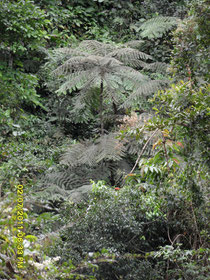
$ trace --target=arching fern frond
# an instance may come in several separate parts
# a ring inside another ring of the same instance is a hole
[[[138,84],[143,82],[141,81],[147,81],[150,79],[145,75],[136,70],[126,66],[124,66],[119,69],[119,75],[123,78],[124,82],[126,80],[128,81],[129,80],[134,83],[133,84],[137,83]]]
[[[113,133],[106,135],[101,135],[93,144],[90,140],[83,143],[78,143],[71,146],[63,156],[61,162],[62,164],[66,164],[70,166],[77,166],[82,165],[95,166],[99,163],[103,161],[116,161],[121,159],[124,155],[125,150],[123,144],[117,139]]]
[[[127,46],[136,49],[134,48],[139,48],[144,42],[144,40],[130,40],[132,41],[128,41],[125,45]]]
[[[145,22],[140,26],[140,30],[142,30],[142,32],[140,34],[141,37],[144,38],[146,37],[150,39],[162,37],[164,33],[165,33],[170,30],[175,26],[176,26],[178,22],[178,18],[174,17],[169,17],[159,16],[150,19]]]
[[[95,83],[98,79],[99,78],[95,75],[95,71],[91,71],[87,70],[88,71],[82,71],[67,75],[65,81],[60,87],[57,91],[57,93],[62,93],[67,91],[65,90],[69,90],[69,92],[73,92],[72,91],[77,89],[86,88],[90,85],[95,85]]]
[[[125,154],[125,149],[123,143],[116,139],[116,135],[112,133],[109,133],[111,134],[101,136],[96,142],[97,147],[97,151],[96,162],[98,163],[104,160],[109,161],[119,161]]]
[[[166,73],[166,71],[169,65],[167,63],[159,62],[153,62],[155,63],[145,64],[144,65],[144,70],[148,70],[156,73]]]
[[[137,62],[140,60],[144,60],[151,59],[153,58],[151,56],[144,53],[136,49],[130,48],[131,47],[128,47],[124,48],[118,48],[108,54],[108,56],[113,57],[121,61],[125,64],[133,67],[133,66],[135,67]]]
[[[121,91],[118,89],[113,89],[113,86],[109,87],[109,85],[108,85],[105,90],[104,93],[104,98],[107,98],[114,102],[117,105],[123,104],[122,103],[125,99],[126,98],[124,94],[123,95],[123,91]]]
[[[92,180],[96,181],[100,179],[106,180],[108,182],[111,175],[113,171],[113,167],[109,164],[104,164],[103,168],[99,167],[92,167],[84,166],[69,168],[65,170],[61,171],[52,170],[48,172],[41,178],[36,186],[35,186],[33,191],[35,199],[42,200],[40,201],[53,200],[68,199],[71,195],[73,191],[80,190],[81,186],[90,185],[90,181]]]
[[[33,195],[34,198],[42,201],[51,200],[53,201],[62,199],[66,198],[70,195],[70,191],[63,189],[65,188],[60,187],[54,183],[49,183],[51,184],[46,184],[43,188],[43,185],[39,190],[39,187]]]
[[[116,58],[117,60],[123,62],[124,64],[134,67],[132,66],[136,66],[132,64],[135,63],[139,60],[146,60],[151,59],[152,61],[152,57],[136,49],[131,47],[128,44],[126,47],[118,46],[112,44],[104,43],[93,40],[86,40],[82,42],[81,42],[77,48],[77,51],[81,50],[81,51],[85,52],[89,55],[93,54],[99,56]]]
[[[60,55],[62,54],[70,56],[84,56],[86,55],[86,51],[82,52],[82,50],[77,47],[78,48],[71,48],[66,47],[62,48],[59,48],[54,50],[54,52],[56,55]]]
[[[148,81],[143,82],[140,87],[139,87],[131,94],[128,97],[122,106],[125,108],[133,107],[134,103],[138,104],[139,100],[140,102],[142,98],[142,96],[146,96],[151,94],[151,93],[166,87],[169,83],[169,81],[167,80],[152,80]]]
[[[77,49],[80,50],[84,51],[88,53],[90,53],[101,56],[105,56],[109,53],[113,51],[116,47],[112,44],[107,43],[103,43],[95,40],[83,40],[79,45]]]
[[[98,62],[104,57],[96,56],[89,56],[85,55],[87,56],[76,56],[72,57],[69,59],[64,63],[53,71],[52,74],[56,76],[58,76],[69,73],[75,73],[75,71],[84,71],[89,70],[98,65]]]

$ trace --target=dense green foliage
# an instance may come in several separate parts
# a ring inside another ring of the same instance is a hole
[[[209,276],[209,123],[209,77],[208,70],[209,36],[208,26],[209,0],[160,1],[156,0],[129,1],[101,0],[88,1],[48,0],[2,0],[0,6],[0,280],[65,280],[69,279],[140,280],[206,280]]]

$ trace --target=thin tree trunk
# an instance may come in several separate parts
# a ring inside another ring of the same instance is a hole
[[[134,166],[130,172],[129,174],[132,174],[134,171],[137,165],[138,164],[141,157],[147,146],[150,141],[154,136],[157,132],[159,130],[157,129],[156,129],[149,138],[146,142],[143,148],[136,161]]]
[[[101,80],[100,93],[100,115],[101,131],[101,135],[104,135],[104,130],[103,115],[103,79]]]
[[[170,173],[170,169],[169,164],[168,155],[166,147],[165,143],[166,145],[166,140],[163,133],[162,132],[163,141],[162,141],[164,149],[165,156],[167,165],[168,173]]]
[[[11,68],[13,68],[13,56],[11,52],[9,53],[8,66]]]

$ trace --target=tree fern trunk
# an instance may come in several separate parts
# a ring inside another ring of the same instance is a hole
[[[117,107],[114,101],[113,102],[113,111],[115,116],[116,116],[118,111],[117,108]]]
[[[101,131],[101,135],[104,135],[104,130],[103,115],[103,79],[101,80],[100,91],[100,117]]]

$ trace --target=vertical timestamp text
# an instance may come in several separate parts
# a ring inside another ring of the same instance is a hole
[[[24,189],[23,185],[18,185],[17,188],[17,228],[17,266],[20,270],[21,269],[23,268],[24,260],[23,256],[24,252],[24,246],[23,244],[25,232],[24,231],[24,209],[23,205],[24,199]]]

